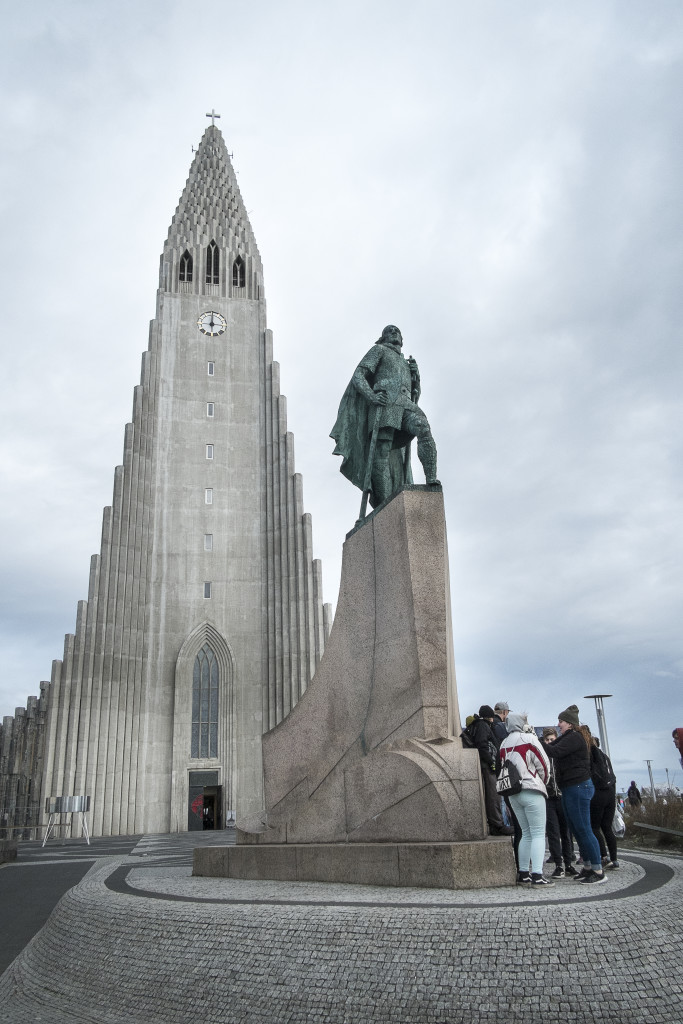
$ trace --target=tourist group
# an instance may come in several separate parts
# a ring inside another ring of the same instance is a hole
[[[523,713],[512,713],[507,703],[501,700],[493,708],[482,704],[477,715],[469,716],[462,738],[465,746],[476,747],[479,753],[488,825],[491,835],[513,835],[518,884],[533,887],[547,887],[555,884],[554,879],[572,878],[582,884],[600,884],[606,881],[605,868],[618,869],[617,846],[613,825],[616,808],[616,778],[610,761],[587,726],[580,724],[578,705],[572,705],[558,714],[558,727],[545,727],[538,735]],[[550,854],[549,862],[556,865],[550,878],[543,875],[546,835]],[[575,867],[574,837],[579,848],[580,870]]]

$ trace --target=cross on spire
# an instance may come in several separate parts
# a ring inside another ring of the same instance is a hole
[[[220,118],[221,115],[216,113],[213,107],[211,112],[206,114],[207,115],[204,116],[211,117],[212,121],[212,126],[214,126],[215,122],[215,118]]]

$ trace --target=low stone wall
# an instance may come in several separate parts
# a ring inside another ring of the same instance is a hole
[[[15,860],[17,856],[17,839],[2,839],[0,842],[0,863],[2,863]]]

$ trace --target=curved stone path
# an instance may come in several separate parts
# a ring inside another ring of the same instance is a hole
[[[683,1021],[683,859],[627,855],[605,885],[586,887],[567,880],[539,893],[518,888],[471,891],[407,890],[311,883],[253,882],[192,878],[188,869],[118,858],[99,863],[62,899],[47,924],[0,979],[0,1021],[26,1024],[30,1021],[167,1024],[174,1022],[282,1024],[390,1022],[394,1024],[473,1024],[480,1021],[579,1024],[613,1021],[617,1024],[679,1024]]]

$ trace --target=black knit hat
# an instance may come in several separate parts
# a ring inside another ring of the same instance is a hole
[[[563,721],[577,728],[579,727],[579,709],[577,705],[572,705],[558,714],[558,721]]]
[[[490,706],[486,705],[482,705],[479,710],[479,717],[486,719],[495,717],[494,710]]]

